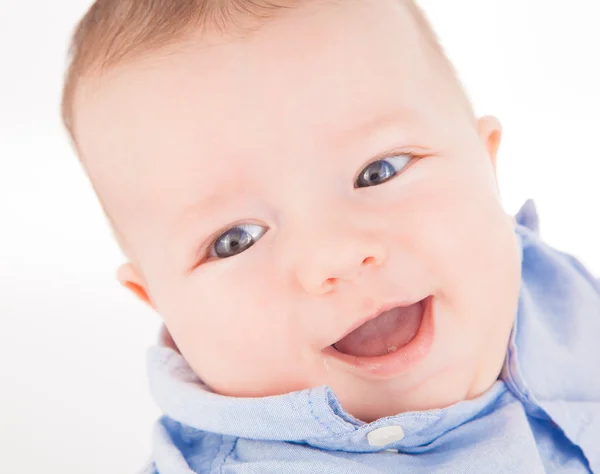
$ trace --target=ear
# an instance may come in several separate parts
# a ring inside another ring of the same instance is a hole
[[[140,273],[133,264],[128,262],[128,263],[121,265],[117,270],[117,278],[122,285],[130,290],[134,295],[154,309],[156,309],[154,304],[151,299],[148,292],[146,283]]]
[[[495,171],[497,170],[496,166],[497,162],[497,154],[502,136],[502,127],[500,122],[495,116],[483,116],[477,120],[477,128],[479,136],[487,150]]]

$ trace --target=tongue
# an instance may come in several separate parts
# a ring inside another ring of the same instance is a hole
[[[339,351],[346,354],[365,357],[381,356],[393,352],[406,345],[414,338],[421,324],[423,309],[419,302],[410,306],[399,308],[394,308],[367,322],[333,345]]]

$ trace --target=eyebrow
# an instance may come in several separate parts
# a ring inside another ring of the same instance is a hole
[[[178,229],[187,222],[189,218],[200,213],[202,210],[217,206],[219,202],[218,198],[222,195],[219,191],[215,190],[202,195],[196,200],[190,204],[186,205],[180,213],[169,223],[173,230]]]
[[[408,123],[414,122],[419,118],[419,114],[413,108],[405,107],[396,107],[383,113],[379,113],[358,124],[336,130],[328,140],[330,144],[334,144],[341,142],[347,142],[349,136],[358,139],[364,139],[377,131],[391,128],[398,125],[405,125]],[[169,223],[170,233],[175,233],[181,229],[188,221],[191,217],[199,215],[202,211],[222,205],[221,198],[224,192],[217,190],[213,190],[200,196],[193,202],[185,206],[179,214]]]
[[[348,136],[355,137],[363,139],[368,136],[379,130],[384,130],[399,125],[404,125],[418,121],[419,115],[415,109],[407,107],[396,107],[392,109],[375,115],[358,124],[343,130],[336,135],[336,139],[347,140]]]
[[[198,216],[207,209],[218,206],[223,202],[219,200],[222,193],[217,190],[206,193],[190,204],[186,205],[174,218],[167,223],[168,227],[168,238],[170,242],[178,242],[182,252],[178,254],[177,259],[181,258],[181,264],[187,268],[196,259],[200,246],[200,240],[198,235],[194,232],[189,231],[193,216]]]

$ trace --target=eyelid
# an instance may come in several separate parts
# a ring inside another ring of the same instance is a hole
[[[416,149],[406,148],[405,149],[395,150],[388,152],[382,153],[371,159],[358,170],[353,179],[353,183],[355,183],[367,167],[376,162],[389,158],[395,157],[401,155],[405,155],[410,157],[410,159],[406,166],[407,168],[410,164],[416,158],[423,158],[425,155],[421,152],[417,152]],[[406,170],[406,168],[401,171],[397,174],[400,174]]]

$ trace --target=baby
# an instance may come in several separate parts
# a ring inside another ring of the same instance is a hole
[[[573,258],[550,248],[538,238],[535,211],[529,202],[514,220],[502,208],[495,171],[502,126],[494,116],[475,117],[470,102],[421,10],[410,0],[97,0],[76,30],[64,91],[63,119],[128,262],[118,269],[118,280],[157,311],[165,323],[164,336],[148,355],[151,391],[164,416],[156,423],[152,459],[145,473],[212,473],[600,473],[600,343],[600,284]]]

